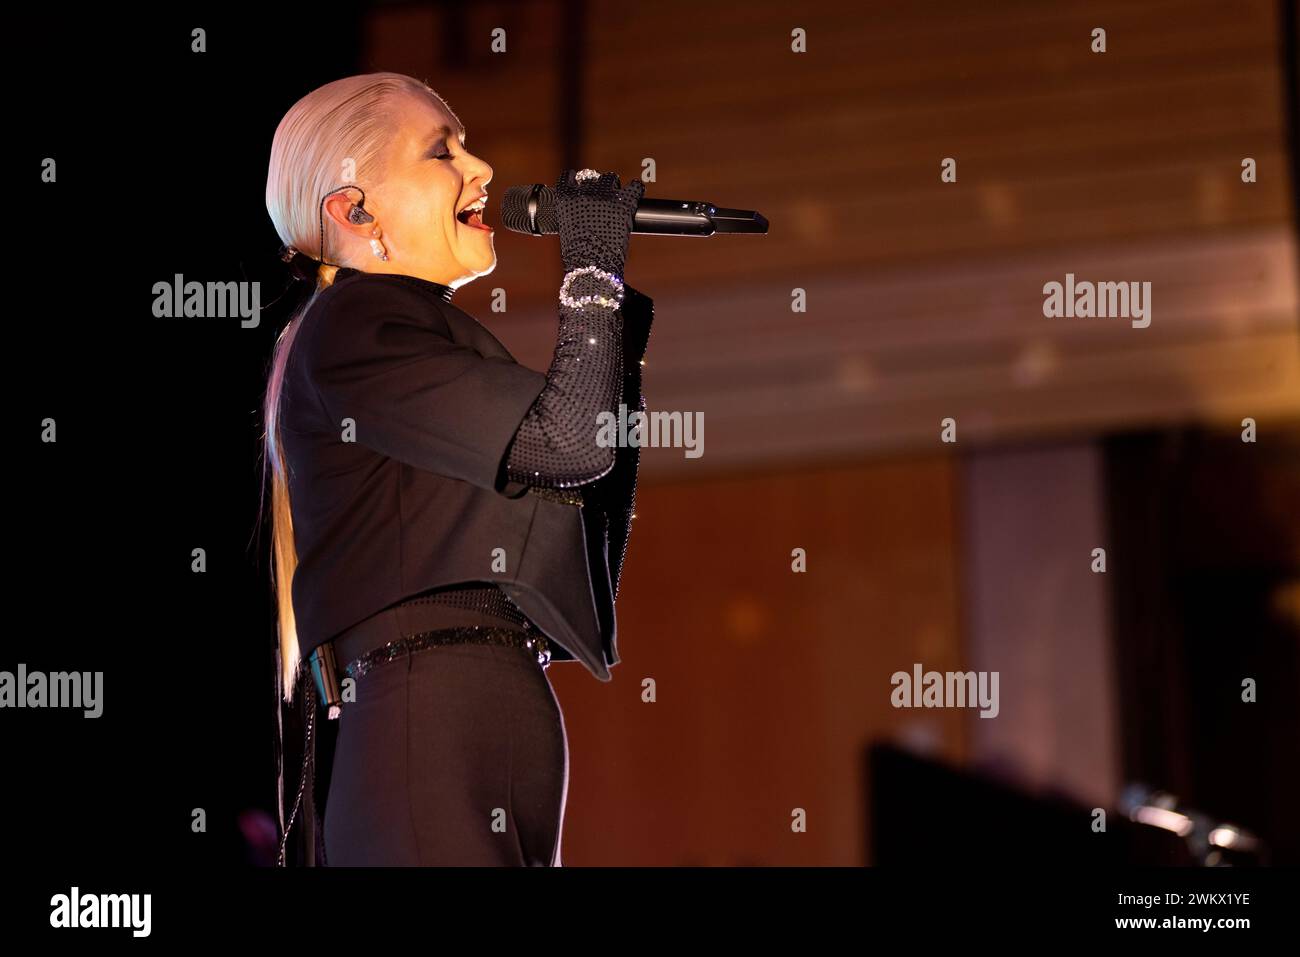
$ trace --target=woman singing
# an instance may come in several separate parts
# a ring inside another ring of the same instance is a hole
[[[520,365],[487,329],[451,302],[456,288],[495,269],[493,234],[481,209],[494,170],[467,149],[463,124],[428,85],[398,73],[375,73],[336,80],[306,95],[289,110],[275,131],[266,190],[267,209],[297,273],[313,282],[313,294],[277,341],[265,397],[265,459],[270,464],[280,651],[279,698],[314,694],[305,658],[331,650],[342,690],[337,740],[325,804],[323,851],[329,865],[558,865],[568,778],[568,745],[562,715],[545,670],[549,661],[578,660],[604,682],[617,663],[614,606],[634,505],[638,448],[600,441],[602,415],[643,409],[640,370],[652,319],[652,301],[622,282],[629,235],[644,184],[589,170],[563,172],[554,191],[562,264],[557,345],[546,375]]]

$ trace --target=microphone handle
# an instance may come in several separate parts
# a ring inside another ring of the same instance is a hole
[[[767,234],[768,220],[758,211],[719,207],[707,202],[678,201],[642,197],[636,209],[632,233],[689,236],[709,236],[716,233],[729,234]]]
[[[658,199],[643,197],[638,204],[635,214],[632,232],[644,234],[690,236],[710,236],[717,228],[712,218],[719,210],[708,202],[693,202]]]

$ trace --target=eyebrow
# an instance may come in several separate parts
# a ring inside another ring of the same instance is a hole
[[[451,135],[452,131],[450,127],[443,125],[435,130],[428,142],[429,149],[431,148]],[[459,132],[462,147],[468,131],[462,126]]]

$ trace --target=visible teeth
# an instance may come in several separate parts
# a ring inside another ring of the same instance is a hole
[[[465,207],[456,214],[456,218],[464,224],[469,225],[471,220],[476,213],[481,217],[485,208],[485,201],[481,199]]]

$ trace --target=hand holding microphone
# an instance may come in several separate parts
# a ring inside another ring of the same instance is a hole
[[[600,174],[593,170],[576,171],[569,169],[560,174],[554,189],[554,205],[561,248],[561,257],[566,273],[577,268],[593,266],[619,277],[623,276],[631,231],[637,206],[644,193],[644,185],[638,178],[621,187],[618,175],[612,172]]]

